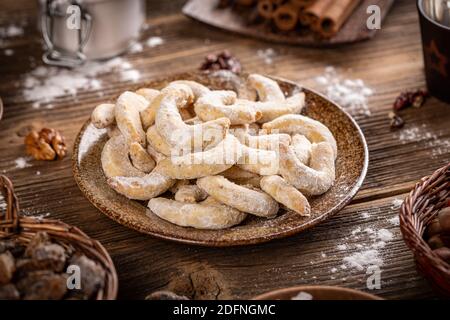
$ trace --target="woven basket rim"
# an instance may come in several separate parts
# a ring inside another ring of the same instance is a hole
[[[96,300],[113,300],[117,298],[118,286],[118,276],[113,262],[108,252],[100,242],[90,237],[78,228],[59,220],[29,216],[21,216],[19,212],[19,202],[14,192],[14,188],[12,183],[5,175],[0,175],[0,188],[4,194],[7,205],[6,215],[0,215],[0,240],[7,239],[18,239],[24,242],[28,242],[34,234],[41,232],[45,232],[49,235],[51,239],[57,243],[64,243],[74,248],[74,253],[81,253],[96,261],[105,270],[105,276],[104,289],[97,292]]]
[[[405,242],[409,248],[413,251],[416,262],[422,273],[446,294],[450,294],[450,264],[443,260],[433,251],[425,240],[423,234],[427,226],[433,219],[441,208],[445,207],[450,191],[444,192],[443,190],[450,190],[450,162],[448,164],[440,168],[430,175],[425,177],[418,181],[405,199],[400,209],[400,228]],[[436,283],[436,279],[448,279],[440,283]],[[439,198],[439,192],[443,195]]]

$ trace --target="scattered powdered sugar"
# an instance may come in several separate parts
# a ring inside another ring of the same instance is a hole
[[[273,59],[276,55],[276,53],[273,48],[269,48],[265,49],[261,49],[257,50],[257,56],[264,61],[265,64],[270,65],[273,63]]]
[[[13,24],[6,27],[0,27],[0,37],[5,38],[16,37],[21,36],[24,34],[24,30],[23,27],[16,25]]]
[[[116,58],[103,62],[89,62],[75,69],[64,69],[55,67],[41,66],[34,69],[24,78],[23,83],[24,88],[23,97],[28,101],[34,101],[33,108],[39,108],[42,103],[49,103],[56,98],[68,95],[76,96],[79,90],[97,90],[102,88],[102,82],[95,77],[108,73],[114,72],[119,73],[119,77],[121,81],[130,81],[137,82],[140,77],[139,71],[135,70],[130,63],[121,58]]]
[[[302,292],[300,292],[295,296],[290,299],[292,300],[313,300],[313,296],[309,293],[301,291]]]
[[[20,158],[15,159],[14,164],[15,162],[15,167],[19,169],[23,169],[24,168],[29,167],[32,165],[28,163],[28,159],[23,157],[18,157]]]
[[[134,43],[130,46],[129,51],[131,53],[138,53],[143,51],[143,45],[141,43],[137,42]]]
[[[403,199],[396,199],[392,200],[390,209],[392,210],[396,210],[400,208],[403,203]]]
[[[399,226],[400,222],[399,221],[399,216],[395,216],[395,217],[388,219],[388,222],[395,226]]]
[[[158,37],[154,36],[147,39],[146,44],[146,45],[151,48],[162,45],[164,43],[164,39],[163,39],[160,37]]]
[[[14,50],[10,49],[5,49],[4,51],[4,55],[6,56],[10,56],[14,55]]]
[[[359,79],[343,79],[341,75],[339,75],[334,67],[328,66],[325,70],[323,75],[319,76],[315,79],[318,85],[322,87],[326,96],[340,105],[352,115],[355,116],[357,115],[370,116],[371,114],[368,104],[368,98],[374,93],[372,89],[366,86],[363,80]]]
[[[342,251],[347,250],[347,245],[345,244],[339,244],[337,247],[338,250]]]
[[[370,250],[365,250],[357,252],[349,256],[344,257],[343,261],[350,267],[356,268],[361,271],[366,267],[372,265],[380,266],[384,263],[380,256],[378,251],[374,249],[368,249]]]
[[[341,269],[354,268],[361,271],[365,269],[366,267],[374,265],[380,267],[383,265],[383,260],[379,250],[385,247],[388,242],[393,240],[394,236],[391,231],[381,228],[377,230],[370,227],[365,228],[364,230],[359,227],[352,231],[352,235],[355,240],[364,237],[368,242],[363,245],[361,243],[357,243],[354,247],[357,251],[343,258],[343,265],[341,265]],[[351,245],[345,244],[346,248],[350,248]]]
[[[362,218],[366,219],[370,217],[370,213],[366,211],[362,212],[361,213]]]
[[[335,273],[339,270],[337,268],[333,267],[333,269],[332,267],[330,271],[333,273]]]

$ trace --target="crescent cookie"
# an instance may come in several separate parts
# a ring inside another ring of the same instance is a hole
[[[148,101],[149,105],[144,109],[140,111],[140,115],[142,124],[144,130],[147,130],[150,126],[154,124],[155,120],[156,113],[159,108],[161,100],[163,96],[160,91],[153,89],[146,88],[142,88],[138,90],[137,89],[136,93],[144,97]]]
[[[108,140],[104,146],[101,155],[101,162],[103,171],[106,177],[108,178],[116,176],[135,176],[140,177],[145,175],[145,173],[135,168],[131,162],[129,156],[128,152],[129,148],[124,137],[121,135],[115,135]]]
[[[303,164],[308,165],[309,163],[312,146],[311,142],[304,136],[299,134],[295,134],[292,138],[292,141],[290,146],[291,148],[294,152],[297,157]]]
[[[265,101],[284,101],[285,97],[277,82],[269,78],[262,76],[258,74],[250,74],[247,79],[248,86],[254,89],[257,93],[260,101],[264,102]]]
[[[95,127],[99,129],[106,128],[114,124],[115,120],[115,113],[114,115],[115,104],[105,103],[97,106],[94,110],[91,115],[91,121]]]
[[[273,120],[283,115],[292,114],[297,114],[301,112],[305,104],[305,94],[301,92],[302,93],[297,93],[289,97],[285,100],[281,101],[275,101],[257,102],[253,105],[257,111],[261,112],[261,118],[256,122],[261,123],[265,123]]]
[[[276,151],[268,150],[256,149],[252,148],[242,145],[242,157],[238,161],[238,167],[244,170],[261,175],[271,175],[278,174],[279,168],[279,159],[278,155]]]
[[[276,216],[279,207],[277,202],[264,192],[257,191],[238,185],[228,180],[222,176],[208,176],[197,180],[197,185],[216,200],[240,211],[252,214],[257,216],[270,218]]]
[[[174,156],[168,157],[160,162],[159,161],[158,166],[163,174],[175,179],[194,179],[206,176],[218,174],[228,169],[236,163],[240,157],[241,151],[241,145],[233,135],[227,135],[227,137],[215,147],[203,152],[189,153],[178,157]]]
[[[158,216],[163,219],[179,226],[213,230],[228,228],[241,223],[247,215],[239,211],[228,206],[208,202],[206,203],[185,203],[163,198],[154,198],[149,201],[148,206],[151,211]]]
[[[310,216],[311,209],[308,201],[302,193],[294,187],[288,183],[281,177],[277,175],[263,177],[260,182],[261,189],[267,193],[271,196],[278,202],[282,204],[288,208],[298,213],[302,216]]]
[[[322,142],[317,144],[313,144],[311,153],[310,168],[299,161],[293,150],[286,145],[280,144],[280,173],[286,181],[302,192],[308,195],[321,195],[331,188],[335,179],[335,166],[334,153],[330,144],[326,142]]]
[[[234,130],[233,133],[243,145],[256,149],[277,151],[279,143],[291,144],[291,139],[290,135],[286,134],[276,134],[252,135],[242,130]]]
[[[177,191],[176,192],[174,197],[176,201],[182,202],[195,203],[204,200],[208,197],[208,194],[197,186],[198,185],[181,185],[183,186],[179,186]],[[179,180],[182,181],[186,181],[184,180]]]
[[[140,111],[144,110],[148,105],[148,101],[144,97],[132,92],[126,91],[120,95],[117,101],[115,109],[115,117],[117,126],[127,140],[128,143],[137,142],[145,146],[146,142],[145,133],[142,126],[140,115]]]
[[[129,154],[132,163],[134,167],[143,172],[147,173],[151,172],[154,168],[156,164],[154,160],[148,153],[144,147],[140,144],[136,142],[134,142],[130,145]]]
[[[209,121],[224,117],[229,118],[231,125],[253,123],[261,118],[261,113],[253,108],[253,104],[250,101],[237,99],[235,91],[211,91],[203,95],[198,99],[194,106],[195,112],[200,119],[204,121]]]
[[[170,156],[171,154],[171,148],[165,141],[158,132],[155,125],[154,125],[150,127],[149,127],[146,134],[147,140],[148,145],[158,152],[166,156]]]
[[[167,191],[176,181],[160,173],[157,166],[152,172],[144,176],[134,176],[130,177],[122,176],[112,177],[108,179],[108,183],[114,190],[130,199],[141,200],[149,200]]]
[[[196,101],[201,96],[210,92],[210,89],[203,85],[197,82],[188,80],[177,80],[170,83],[169,86],[179,84],[185,85],[189,87],[192,91],[194,96],[194,101]]]
[[[299,134],[303,135],[313,143],[328,142],[331,146],[334,152],[335,159],[337,155],[337,146],[335,138],[329,129],[320,122],[305,116],[296,114],[291,116],[291,114],[278,117],[278,118],[270,122],[263,124],[263,128],[270,132],[276,130],[281,133],[287,133],[292,135]]]
[[[208,146],[215,145],[221,141],[225,136],[230,124],[229,118],[222,118],[197,125],[189,125],[184,122],[178,110],[180,108],[187,106],[194,98],[192,91],[188,86],[181,84],[177,84],[172,87],[166,87],[163,91],[164,96],[161,101],[161,103],[156,115],[155,123],[157,131],[163,138],[167,144],[174,148],[192,151],[192,146],[196,144],[195,151],[199,147],[203,150]]]

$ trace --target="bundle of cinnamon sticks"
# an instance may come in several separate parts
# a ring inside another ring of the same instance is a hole
[[[321,37],[325,38],[329,38],[333,36],[338,32],[360,3],[362,0],[222,0],[220,5],[225,6],[233,4],[240,6],[254,7],[259,17],[271,23],[280,31],[285,32],[294,30],[299,27],[304,28],[308,28]]]

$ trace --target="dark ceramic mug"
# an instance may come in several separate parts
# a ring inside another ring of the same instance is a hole
[[[446,8],[446,1],[440,0],[418,0],[418,8],[420,20],[426,79],[428,89],[431,94],[439,99],[450,103],[450,12],[450,8]]]

